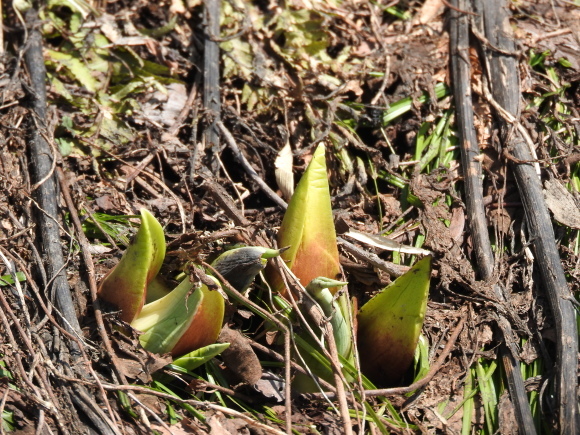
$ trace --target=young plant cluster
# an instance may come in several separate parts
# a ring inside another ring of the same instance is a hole
[[[316,150],[310,163],[292,197],[278,234],[278,245],[288,249],[275,250],[262,247],[245,247],[227,251],[215,260],[213,267],[239,291],[244,291],[265,266],[267,259],[280,255],[285,266],[280,268],[270,263],[265,275],[278,310],[282,307],[290,323],[295,324],[301,320],[300,328],[308,334],[295,333],[293,339],[296,345],[294,355],[295,361],[306,366],[308,372],[316,376],[295,375],[292,387],[297,392],[312,392],[320,388],[314,379],[320,378],[332,383],[333,377],[331,343],[335,345],[337,361],[342,370],[342,379],[351,387],[355,380],[362,379],[365,388],[398,384],[412,364],[424,320],[430,280],[430,256],[420,260],[407,272],[355,311],[346,289],[338,290],[348,283],[338,280],[341,272],[330,198],[324,146],[320,145]],[[208,273],[210,281],[186,277],[172,290],[165,289],[159,274],[165,255],[165,241],[162,227],[148,211],[142,209],[140,230],[120,261],[103,280],[99,287],[99,296],[120,309],[120,317],[141,333],[140,342],[145,349],[158,354],[168,353],[177,358],[173,363],[191,370],[224,350],[228,345],[214,345],[224,322],[224,303],[220,282]],[[207,273],[196,266],[197,272],[191,276]],[[354,368],[361,367],[362,374]]]

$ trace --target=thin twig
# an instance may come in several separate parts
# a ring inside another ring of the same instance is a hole
[[[187,117],[192,108],[194,102],[197,96],[198,82],[198,74],[196,74],[195,80],[187,99],[186,103],[174,121],[174,122],[169,128],[167,133],[174,137],[181,127],[183,123]]]
[[[173,198],[179,211],[182,225],[182,232],[185,233],[187,229],[186,220],[186,216],[184,207],[177,195],[164,183],[161,179],[149,172],[144,170],[142,174],[146,176],[155,182]],[[126,170],[133,170],[134,169],[130,164],[125,163],[125,167],[120,168]]]
[[[76,233],[77,239],[81,247],[82,256],[87,271],[89,288],[94,310],[96,324],[99,335],[105,347],[105,349],[112,363],[113,369],[123,384],[127,384],[127,381],[120,367],[121,367],[113,348],[104,324],[102,313],[98,299],[97,292],[96,274],[89,248],[89,243],[83,231],[81,223],[75,206],[71,196],[69,188],[62,169],[57,168],[57,174],[60,182],[62,193],[70,213]]]
[[[205,20],[204,61],[203,77],[204,81],[204,108],[209,112],[211,120],[209,125],[204,132],[204,140],[206,148],[210,148],[213,155],[211,165],[213,172],[217,173],[218,167],[218,163],[216,158],[220,153],[222,149],[219,142],[219,136],[215,121],[219,121],[221,114],[220,77],[219,66],[219,58],[220,50],[219,43],[214,38],[219,38],[220,28],[220,6],[221,0],[204,0],[205,10]]]
[[[336,395],[343,424],[344,435],[353,435],[352,424],[343,381],[343,376],[339,361],[339,357],[337,349],[332,326],[330,322],[324,322],[324,325],[320,325],[324,332],[331,359],[330,359],[336,391]],[[322,309],[318,306],[315,307],[322,313]]]
[[[144,404],[133,394],[129,392],[127,395],[130,398],[139,406],[146,412],[152,416],[154,420],[156,420],[164,429],[168,431],[169,434],[173,435],[173,431],[171,429],[157,414],[157,413]]]
[[[270,357],[281,362],[286,362],[285,357],[272,349],[250,339],[250,345],[256,349],[264,353]],[[316,381],[327,391],[335,392],[334,386],[321,378],[317,377]],[[307,376],[312,375],[309,373],[302,367],[298,364],[293,361],[290,361],[291,368]]]
[[[377,255],[371,252],[366,251],[347,241],[340,237],[337,237],[337,242],[348,252],[360,260],[366,261],[374,267],[384,271],[392,277],[398,277],[402,275],[410,269],[408,266],[399,265],[383,260]]]
[[[259,186],[269,198],[279,206],[285,210],[289,205],[273,191],[256,172],[239,149],[233,136],[220,120],[216,121],[216,125],[224,136],[229,147],[234,155],[234,157],[249,175]]]

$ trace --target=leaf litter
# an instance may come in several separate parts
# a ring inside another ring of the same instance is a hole
[[[478,434],[509,427],[510,405],[500,373],[491,369],[497,357],[496,310],[508,315],[531,375],[526,382],[531,403],[551,400],[538,395],[551,367],[554,322],[536,276],[519,199],[505,157],[498,151],[496,134],[482,97],[476,123],[482,145],[488,225],[498,254],[497,278],[512,294],[507,305],[496,301],[490,284],[477,280],[472,243],[466,220],[452,111],[452,100],[447,89],[449,55],[444,2],[422,2],[294,1],[285,3],[223,1],[220,25],[222,119],[251,167],[279,195],[288,200],[288,180],[299,180],[318,143],[325,143],[330,151],[327,161],[336,222],[354,233],[387,236],[399,245],[435,253],[433,280],[423,333],[429,344],[429,360],[433,363],[461,315],[468,321],[444,365],[429,384],[412,396],[394,395],[389,400],[368,399],[377,417],[356,420],[356,430],[431,433],[442,431],[458,433],[472,426]],[[59,163],[68,174],[78,215],[91,226],[90,241],[112,249],[92,252],[99,282],[122,252],[109,242],[126,247],[128,225],[100,230],[98,216],[134,215],[145,206],[163,223],[169,243],[176,242],[167,268],[177,268],[180,260],[190,254],[205,259],[238,242],[271,247],[284,213],[237,162],[227,146],[220,154],[219,172],[202,177],[211,144],[203,144],[202,135],[216,115],[203,110],[203,3],[196,1],[167,4],[115,2],[106,5],[51,1],[41,12],[49,101],[53,118],[48,130]],[[511,4],[514,29],[522,48],[522,86],[527,106],[521,120],[533,134],[544,179],[564,265],[573,295],[578,298],[580,267],[577,215],[580,183],[578,124],[578,67],[576,63],[578,7],[541,1]],[[257,394],[259,405],[250,405],[238,397],[256,398],[248,386],[272,376],[283,383],[282,363],[273,356],[246,348],[248,339],[282,353],[280,336],[238,303],[227,308],[239,345],[248,356],[220,357],[193,372],[196,377],[217,386],[193,395],[188,386],[191,375],[184,375],[171,395],[213,403],[244,414],[243,418],[216,408],[205,410],[205,422],[178,402],[152,395],[155,411],[167,423],[177,411],[172,433],[235,433],[283,430],[286,410],[275,392]],[[30,115],[27,77],[18,63],[23,35],[13,28],[4,32],[10,47],[2,56],[0,86],[3,104],[0,109],[0,202],[1,276],[8,275],[12,264],[25,278],[21,282],[37,333],[52,339],[48,325],[57,320],[43,315],[33,291],[42,264],[34,247],[34,205],[30,203],[25,137]],[[2,378],[10,385],[2,405],[4,427],[31,431],[45,418],[50,428],[58,428],[60,387],[52,383],[54,411],[41,415],[35,410],[37,394],[18,369],[21,357],[29,368],[25,346],[13,346],[6,338],[1,341]],[[96,327],[78,246],[67,234],[71,218],[64,216],[63,249],[71,254],[66,273],[81,280],[77,308],[90,360],[100,382],[117,385]],[[170,361],[143,351],[135,338],[115,332],[115,314],[106,315],[123,374],[141,386]],[[300,433],[342,433],[340,418],[325,401],[293,397],[291,419]],[[392,278],[346,249],[340,253],[351,293],[363,304]],[[130,431],[165,428],[133,402],[138,418],[132,417],[109,389],[99,404],[110,409],[117,424]],[[26,320],[13,281],[10,287],[2,285],[3,296],[12,303],[14,317],[2,324],[4,334]],[[414,254],[361,246],[366,252],[395,265],[410,266]],[[499,414],[487,408],[480,393],[487,369],[496,385]],[[84,431],[84,422],[65,411],[61,424],[72,432]],[[258,301],[269,296],[261,280],[248,293]],[[554,427],[554,420],[538,411],[544,426]],[[283,182],[277,172],[282,166],[279,156],[285,156]],[[406,386],[412,382],[414,373],[407,373]],[[229,381],[225,369],[237,371]],[[5,12],[17,22],[13,8]]]

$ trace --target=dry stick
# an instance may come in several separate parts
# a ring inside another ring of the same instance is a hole
[[[25,58],[34,92],[33,105],[35,124],[31,133],[30,150],[33,181],[37,183],[38,188],[36,190],[39,226],[41,231],[40,237],[43,256],[47,259],[47,267],[48,277],[54,290],[56,305],[63,317],[65,330],[75,335],[81,335],[81,330],[76,315],[69,285],[66,276],[65,265],[60,238],[58,219],[59,214],[57,184],[53,172],[57,156],[53,154],[47,139],[46,128],[46,71],[42,51],[42,38],[37,28],[33,26],[29,34]],[[67,341],[67,346],[71,356],[76,361],[80,360],[82,350],[76,340]],[[38,14],[34,9],[30,9],[26,16],[28,23],[35,23],[38,18]],[[92,421],[97,428],[103,426],[102,422],[99,417],[92,414],[87,414],[88,419]],[[61,427],[64,421],[57,417],[57,424]],[[67,431],[62,426],[60,430]],[[113,433],[106,431],[102,433]]]
[[[98,331],[107,353],[112,363],[114,372],[122,383],[127,384],[127,380],[122,372],[119,368],[120,364],[113,349],[107,332],[104,324],[99,302],[97,299],[97,287],[95,277],[96,275],[89,249],[89,244],[83,231],[81,223],[75,206],[71,196],[69,187],[61,168],[59,166],[56,171],[60,184],[62,193],[71,216],[77,235],[77,239],[81,247],[82,254],[88,276],[90,292]],[[118,433],[117,429],[109,424],[114,422],[115,417],[111,407],[102,387],[98,389],[103,394],[103,398],[110,416],[113,421],[103,418],[103,422],[98,422],[99,428],[105,424],[109,426],[109,431],[113,433]],[[96,376],[91,367],[90,369],[91,373]],[[100,386],[98,379],[96,383]],[[82,394],[78,395],[82,398]],[[90,401],[85,402],[90,403]]]
[[[32,327],[30,316],[25,300],[23,291],[17,276],[17,271],[13,262],[12,262],[3,254],[0,248],[0,258],[4,262],[6,271],[10,274],[14,282],[14,288],[15,286],[21,308],[24,314],[25,324],[26,328],[24,332],[27,334],[27,339],[30,340]]]
[[[528,229],[533,243],[540,273],[555,321],[557,346],[556,389],[559,412],[559,431],[563,434],[577,434],[580,429],[577,392],[578,342],[576,315],[556,244],[553,227],[543,195],[541,184],[532,164],[511,162],[524,207]],[[513,56],[507,56],[488,47],[483,47],[487,61],[486,67],[493,98],[501,107],[515,118],[519,119],[520,85],[517,59]],[[507,7],[502,0],[475,1],[484,19],[480,25],[488,41],[505,52],[515,52],[515,44],[509,23]],[[501,136],[505,146],[521,162],[529,162],[533,159],[524,139],[514,126],[500,116]]]
[[[258,401],[256,399],[228,388],[203,380],[199,379],[195,380],[195,381],[195,390],[200,391],[203,387],[205,391],[212,390],[220,392],[239,399],[244,401],[250,404],[254,404]]]
[[[33,227],[29,225],[28,229],[23,226],[18,218],[8,209],[6,211],[13,225],[14,225],[23,232],[26,239],[29,245],[29,248],[32,252],[32,256],[34,260],[37,264],[38,272],[41,276],[41,282],[44,283],[48,282],[48,280],[41,256],[30,234],[28,234],[29,232],[33,234]]]
[[[12,331],[12,327],[6,315],[8,312],[12,318],[12,322],[18,329],[19,323],[13,319],[17,319],[4,296],[4,292],[0,291],[0,304],[2,309],[0,309],[0,320],[4,327],[6,336],[8,337],[8,341],[13,349],[19,349],[20,347],[17,342]],[[29,375],[22,364],[22,358],[15,358],[20,374],[22,381],[38,396],[35,396],[35,401],[47,409],[51,409],[50,404],[42,398],[41,390],[38,390],[31,380]],[[26,345],[26,337],[22,337],[25,342]],[[26,350],[31,353],[30,347]],[[22,334],[20,329],[18,333]]]
[[[153,149],[136,167],[130,166],[132,171],[127,174],[124,178],[125,186],[125,190],[127,190],[130,184],[135,178],[139,176],[142,171],[152,162],[159,153],[159,149]]]
[[[0,415],[4,415],[4,411],[6,403],[10,389],[6,388],[3,393],[2,395],[2,399],[0,402]],[[4,435],[4,426],[2,423],[0,426],[0,435]],[[0,31],[2,30],[0,27]]]
[[[421,379],[408,386],[403,387],[369,390],[363,390],[366,397],[374,396],[390,396],[410,393],[426,386],[438,372],[444,363],[446,358],[450,353],[459,336],[465,324],[467,317],[465,313],[460,319],[453,332],[449,338],[447,343],[437,360],[431,367],[428,373]],[[308,394],[304,394],[305,397],[311,399],[320,399],[323,395],[320,393],[310,393]],[[334,393],[325,393],[330,398],[335,398]]]
[[[94,398],[89,395],[82,385],[74,385],[70,392],[71,399],[77,407],[81,408],[86,415],[90,417],[96,428],[99,434],[122,435],[121,431],[115,427],[115,422],[109,418],[96,402]],[[96,388],[103,391],[103,395],[106,396],[102,385],[96,376],[95,377]],[[109,412],[111,412],[110,408],[108,406]],[[113,414],[111,414],[111,418],[113,418]]]
[[[26,268],[25,262],[0,246],[0,250],[3,250],[6,256],[19,265],[19,269],[24,273],[26,280],[29,284],[32,291],[36,297],[38,303],[46,315],[51,324],[65,336],[71,340],[76,342],[82,352],[82,346],[88,346],[84,343],[75,335],[70,333],[61,326],[52,314],[53,305],[46,305],[42,299],[39,288],[34,281],[31,275]],[[34,334],[38,333],[45,322],[42,325],[38,323],[34,325],[32,332]]]
[[[270,199],[283,209],[287,209],[288,204],[273,191],[256,172],[247,160],[237,145],[233,136],[228,129],[227,129],[220,120],[216,121],[216,125],[224,136],[229,147],[234,155],[234,157],[238,162],[250,176],[259,186]]]
[[[151,415],[169,434],[173,434],[172,430],[171,429],[157,414],[157,413],[147,406],[140,401],[135,395],[131,393],[127,393],[127,396],[130,398],[147,413]],[[151,427],[148,427],[149,430],[151,430]]]
[[[330,359],[336,391],[337,398],[339,403],[340,414],[343,422],[344,433],[347,435],[351,435],[353,433],[352,428],[352,422],[350,416],[343,379],[343,377],[339,361],[339,357],[337,349],[332,326],[330,322],[326,322],[325,324],[320,326],[324,332],[331,358]],[[313,307],[319,311],[320,316],[324,316],[321,308],[317,305]]]
[[[202,167],[198,173],[198,174],[205,182],[205,186],[217,204],[226,215],[228,217],[233,220],[236,226],[246,227],[252,224],[241,212],[237,207],[223,186],[216,182],[214,175],[206,167]]]
[[[402,275],[410,269],[408,266],[403,266],[382,260],[378,255],[366,251],[347,241],[340,237],[337,237],[337,242],[348,252],[359,259],[367,262],[373,266],[388,273],[392,277],[398,277]]]
[[[81,385],[74,385],[68,395],[69,399],[82,409],[87,415],[91,415],[91,420],[98,430],[100,434],[120,435],[120,433],[116,428],[117,423],[109,418],[101,408],[101,406],[95,401],[94,397],[89,396],[88,392],[83,389]],[[109,414],[113,419],[114,415],[112,409],[100,382],[99,378],[93,369],[90,360],[84,351],[82,343],[78,342],[80,348],[88,370],[91,374],[97,385]],[[34,337],[39,347],[44,358],[44,363],[52,370],[52,374],[58,373],[58,369],[52,363],[48,355],[48,352],[40,336],[36,333]],[[69,366],[63,366],[63,371],[69,373],[73,373]],[[56,322],[52,319],[53,324]],[[69,393],[68,388],[66,393]]]
[[[181,127],[188,115],[192,108],[194,102],[197,96],[198,82],[198,74],[196,74],[195,79],[190,92],[187,100],[184,106],[176,118],[173,124],[169,128],[167,133],[174,137]]]
[[[456,119],[461,147],[461,158],[464,176],[465,199],[472,239],[473,239],[479,272],[483,281],[490,282],[494,275],[494,258],[488,231],[483,199],[483,185],[481,177],[481,164],[477,159],[479,152],[478,143],[473,121],[474,117],[470,83],[471,73],[469,53],[469,19],[464,13],[452,12],[450,43],[451,47],[451,69],[454,87],[455,104],[457,115]],[[517,350],[511,325],[502,314],[498,313],[499,319],[498,323],[504,338],[504,343],[501,347],[502,360],[508,381],[509,390],[514,406],[517,420],[523,434],[536,434],[535,427],[528,401],[520,369],[519,362],[516,358]],[[506,301],[505,297],[499,285],[495,284],[493,288],[498,301]],[[469,7],[466,0],[459,0],[458,7],[464,10]]]
[[[219,35],[220,4],[221,0],[204,0],[205,10],[205,21],[206,27],[204,45],[204,68],[203,72],[204,88],[204,108],[209,111],[212,122],[204,132],[204,141],[206,147],[211,147],[212,155],[211,168],[214,173],[217,173],[219,166],[219,157],[222,147],[220,147],[218,130],[216,124],[220,117],[221,109],[219,59],[219,44],[216,39]]]
[[[160,178],[153,174],[145,170],[143,170],[141,175],[145,175],[156,183],[172,197],[175,202],[177,207],[179,211],[182,224],[183,233],[185,233],[187,228],[186,223],[186,217],[185,210],[181,202],[178,197]],[[134,169],[134,167],[120,159],[119,160],[126,164],[120,169],[129,171]]]
[[[21,379],[25,382],[35,395],[30,396],[33,401],[39,405],[39,422],[42,418],[43,413],[46,409],[53,414],[55,422],[59,428],[63,433],[67,433],[66,429],[63,425],[63,418],[55,404],[50,402],[43,397],[42,393],[44,392],[48,394],[46,390],[46,385],[43,385],[42,388],[38,388],[32,381],[26,371],[22,363],[22,358],[15,358],[17,366],[19,370]],[[13,349],[19,349],[19,347],[12,332],[10,324],[5,314],[7,312],[14,316],[6,300],[5,300],[3,292],[0,292],[0,301],[2,305],[2,309],[0,309],[0,321],[3,325],[9,341]],[[29,346],[28,351],[31,355],[33,352]],[[35,369],[35,374],[39,373]],[[13,321],[13,324],[19,324]],[[45,378],[41,377],[39,378],[42,380]]]
[[[127,381],[120,368],[120,364],[113,349],[103,321],[102,313],[98,299],[97,293],[96,274],[89,248],[89,244],[83,231],[81,223],[74,203],[70,194],[70,190],[67,183],[61,168],[57,168],[57,173],[60,182],[62,193],[70,213],[80,246],[84,263],[87,270],[89,288],[94,310],[95,318],[99,335],[103,343],[111,361],[115,372],[123,384],[127,384]]]
[[[30,152],[32,176],[34,182],[44,181],[35,192],[39,206],[44,212],[37,213],[41,232],[40,236],[43,255],[47,260],[47,269],[49,280],[53,280],[53,285],[57,307],[67,321],[65,327],[78,335],[81,331],[76,314],[64,268],[64,260],[57,221],[59,216],[57,186],[53,175],[47,176],[50,172],[55,158],[52,154],[51,148],[43,136],[41,130],[46,128],[46,72],[42,50],[42,38],[37,28],[32,28],[29,33],[28,47],[25,54],[25,58],[34,92],[33,101],[33,111],[38,120],[38,128],[31,128]],[[32,8],[27,14],[27,21],[32,25],[38,18],[37,12]],[[78,355],[77,349],[72,356]]]

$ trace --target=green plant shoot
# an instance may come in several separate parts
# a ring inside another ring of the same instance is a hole
[[[337,277],[340,272],[338,252],[332,210],[325,156],[325,145],[319,145],[315,152],[290,201],[278,234],[278,246],[289,247],[281,256],[295,275],[305,285],[314,279],[321,276],[333,279]],[[274,290],[280,291],[284,295],[286,291],[279,275],[272,273],[269,277]],[[337,289],[330,289],[333,294]]]
[[[400,381],[413,361],[414,354],[422,327],[425,315],[430,282],[431,266],[431,257],[425,257],[414,265],[408,272],[401,276],[366,303],[360,310],[357,317],[358,323],[358,347],[362,371],[370,380],[379,385],[391,385]]]
[[[162,354],[171,352],[175,356],[182,355],[196,349],[215,343],[221,329],[224,315],[224,299],[218,291],[209,289],[204,285],[196,286],[186,278],[172,291],[164,297],[144,306],[140,314],[131,324],[136,329],[143,332],[140,338],[141,345],[149,351]]]
[[[166,248],[163,228],[151,213],[142,208],[141,212],[141,225],[133,241],[129,246],[119,262],[107,275],[100,284],[98,294],[100,298],[118,307],[121,312],[121,320],[131,323],[140,312],[145,302],[147,287],[158,273],[164,260]]]

